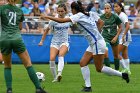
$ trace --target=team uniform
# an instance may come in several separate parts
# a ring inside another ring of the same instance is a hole
[[[103,16],[102,14],[100,18],[104,21],[103,32],[102,30],[102,35],[104,38],[107,44],[108,42],[110,45],[114,45],[114,46],[119,44],[119,40],[117,40],[117,42],[113,44],[111,42],[112,39],[116,36],[117,32],[117,25],[120,25],[122,23],[118,16],[114,14],[112,14],[110,18],[106,18],[105,14],[103,14]]]
[[[71,16],[70,17],[71,20],[74,24],[77,23],[77,25],[81,32],[86,38],[89,44],[89,46],[86,51],[92,52],[94,56],[95,55],[100,54],[104,54],[105,52],[105,42],[103,38],[99,32],[97,26],[96,27],[96,22],[94,21],[96,21],[100,18],[98,16],[91,12],[90,13],[90,17],[80,12],[76,14]],[[94,18],[95,16],[95,19]]]
[[[126,14],[123,12],[122,12],[118,15],[122,22],[122,31],[119,36],[119,44],[121,44],[125,46],[128,46],[129,44],[132,40],[130,30],[128,31],[125,37],[125,42],[122,41],[122,36],[124,35],[125,29],[125,23],[128,22],[128,18]]]
[[[23,21],[24,19],[23,13],[20,8],[15,7],[17,6],[13,6],[9,4],[8,5],[4,5],[0,7],[0,9],[1,23],[2,29],[0,39],[1,50],[2,54],[8,55],[8,54],[12,52],[12,50],[16,53],[21,53],[25,51],[26,49],[21,36],[19,28],[19,23]]]
[[[70,22],[66,23],[59,23],[54,21],[50,21],[48,27],[49,25],[49,27],[51,30],[51,32],[53,35],[51,42],[51,43],[50,47],[53,47],[59,50],[62,45],[66,45],[69,49],[69,39],[68,32],[68,28],[70,28],[71,24]]]

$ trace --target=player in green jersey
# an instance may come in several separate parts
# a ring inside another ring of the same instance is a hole
[[[104,7],[105,12],[100,18],[104,21],[104,25],[102,33],[102,35],[104,38],[106,42],[107,46],[108,46],[109,43],[111,45],[114,57],[114,62],[116,71],[117,70],[119,70],[119,58],[118,54],[119,56],[118,45],[119,43],[118,38],[122,30],[121,23],[121,21],[118,16],[112,13],[111,12],[111,6],[109,3],[105,4],[105,9]],[[104,62],[106,66],[110,66],[110,64],[108,56],[108,47],[106,50]]]
[[[28,53],[23,42],[20,32],[20,29],[22,29],[22,22],[24,19],[23,13],[21,9],[20,11],[20,8],[16,7],[16,4],[15,6],[17,0],[7,0],[8,2],[8,4],[1,6],[0,7],[0,13],[2,29],[0,39],[0,46],[2,55],[4,62],[4,75],[6,83],[7,91],[6,93],[12,93],[12,78],[11,67],[12,61],[11,59],[12,51],[16,53],[21,59],[27,71],[30,78],[34,84],[36,88],[36,92],[34,93],[47,93],[46,91],[42,89],[40,83],[34,70],[32,66],[32,64]]]

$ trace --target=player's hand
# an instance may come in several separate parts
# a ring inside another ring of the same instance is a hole
[[[41,14],[40,17],[40,19],[45,19],[45,15],[43,14]]]
[[[40,46],[44,45],[43,44],[43,42],[41,42],[37,45]]]
[[[122,40],[123,44],[125,41],[125,36],[123,35]]]
[[[116,35],[111,41],[112,44],[116,43],[117,39]]]

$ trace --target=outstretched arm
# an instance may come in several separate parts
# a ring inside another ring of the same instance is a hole
[[[48,19],[61,23],[70,22],[71,22],[71,19],[69,18],[59,18],[48,16],[41,15],[41,18],[45,19],[43,18]]]
[[[44,39],[45,41],[46,35],[47,35],[49,30],[50,30],[48,26],[45,30],[45,32],[44,32],[39,44],[38,43],[39,46],[43,45]]]

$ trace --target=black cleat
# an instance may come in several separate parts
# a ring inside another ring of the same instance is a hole
[[[10,88],[8,88],[6,93],[12,93],[12,89]]]
[[[83,92],[92,92],[92,91],[91,87],[82,87],[84,88],[80,91]]]
[[[36,93],[47,93],[44,89],[40,88],[41,89],[36,89]]]
[[[128,73],[122,73],[122,77],[125,81],[126,79],[126,81],[128,84],[130,80],[128,74]]]

